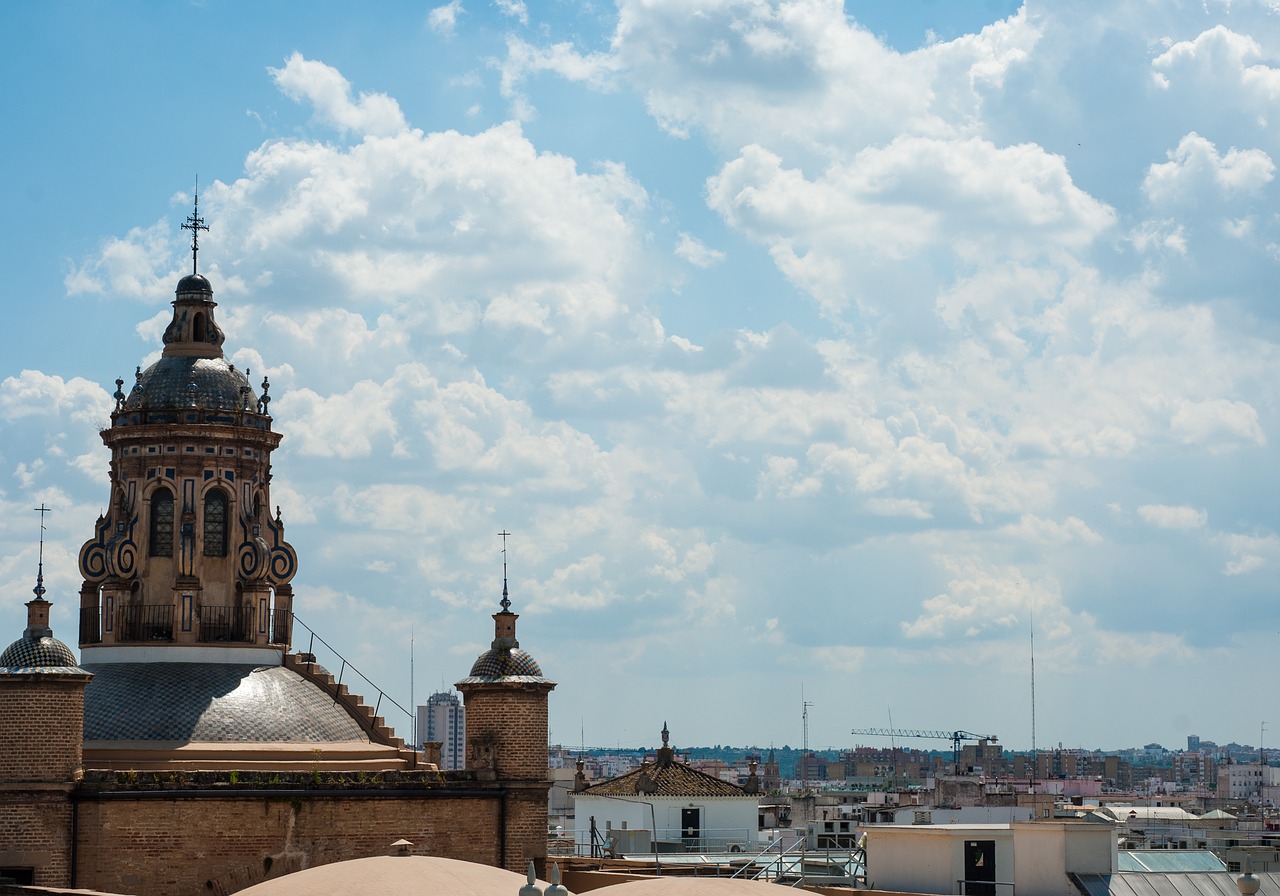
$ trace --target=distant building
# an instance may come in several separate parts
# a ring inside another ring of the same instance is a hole
[[[430,695],[426,705],[416,706],[418,735],[420,743],[441,743],[439,765],[440,769],[455,770],[464,768],[466,756],[465,745],[465,709],[457,695],[446,690]]]
[[[1218,796],[1229,800],[1262,803],[1264,791],[1280,786],[1280,768],[1253,764],[1233,764],[1219,767],[1217,773],[1217,782]]]

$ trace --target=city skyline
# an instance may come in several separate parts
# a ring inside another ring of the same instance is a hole
[[[211,281],[230,360],[270,383],[278,448],[271,489],[299,558],[296,613],[403,706],[409,706],[412,631],[418,692],[461,679],[489,642],[506,572],[521,643],[560,686],[550,695],[551,741],[652,746],[665,719],[676,743],[801,743],[805,715],[810,747],[841,747],[861,727],[962,729],[995,734],[1007,748],[1109,748],[1203,737],[1255,743],[1266,719],[1251,676],[1277,648],[1277,468],[1280,234],[1272,118],[1280,90],[1280,14],[1263,2],[1160,4],[1127,0],[1099,13],[1067,3],[621,0],[616,4],[387,3],[376,18],[335,2],[237,6],[10,4],[2,9],[6,188],[0,251],[8,277],[0,375],[0,629],[19,635],[36,573],[40,505],[48,505],[43,569],[57,637],[76,642],[77,555],[107,497],[107,453],[99,440],[116,383],[157,357],[176,282],[193,264],[185,221],[199,177],[201,270]]]

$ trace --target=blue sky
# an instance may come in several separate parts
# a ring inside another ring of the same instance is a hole
[[[463,676],[488,641],[501,583],[500,529],[510,530],[510,587],[522,643],[561,684],[551,697],[553,740],[652,746],[665,719],[676,744],[800,744],[802,687],[814,746],[852,746],[852,727],[965,728],[1031,746],[1030,646],[1034,617],[1037,744],[1111,748],[1200,737],[1256,744],[1267,712],[1255,683],[1277,650],[1277,323],[1280,16],[1268,2],[1074,4],[684,0],[382,4],[376,16],[344,3],[9,3],[0,10],[4,192],[0,257],[7,277],[0,377],[0,630],[19,633],[34,574],[39,503],[51,505],[45,566],[58,634],[75,641],[76,554],[107,498],[105,424],[114,380],[156,357],[174,285],[190,261],[182,222],[197,173],[209,232],[201,246],[233,362],[270,375],[278,430],[273,490],[300,558],[296,612],[406,705],[412,630],[418,697]]]

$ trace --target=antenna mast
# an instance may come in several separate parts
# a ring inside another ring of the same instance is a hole
[[[1033,792],[1038,768],[1038,757],[1036,741],[1036,709],[1035,686],[1034,621],[1034,598],[1030,597],[1029,602],[1030,635],[1031,713],[1031,734],[1032,746],[1031,757],[1032,761],[1031,780],[1031,792]]]
[[[414,667],[414,629],[411,623],[410,654],[410,698],[412,717],[412,723],[411,728],[413,739],[412,747],[416,752],[419,743],[418,734],[418,713],[414,693],[415,678]]]
[[[810,770],[809,763],[809,731],[808,710],[814,704],[804,699],[804,687],[802,682],[802,737],[803,743],[802,754],[802,758],[805,768],[805,778],[808,779]]]

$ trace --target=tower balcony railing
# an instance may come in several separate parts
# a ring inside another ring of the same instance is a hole
[[[116,608],[115,641],[120,642],[136,642],[173,641],[174,607],[170,604],[163,605],[127,605]]]
[[[96,606],[91,607],[81,607],[80,614],[79,644],[85,645],[101,643],[102,637],[100,609]]]
[[[252,642],[256,640],[255,619],[256,615],[254,606],[222,605],[212,605],[204,604],[200,610],[199,641],[208,643],[227,642]]]

